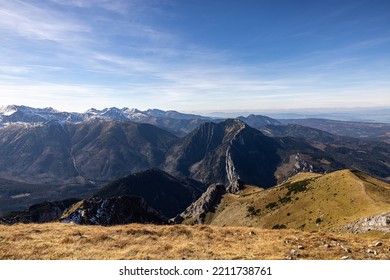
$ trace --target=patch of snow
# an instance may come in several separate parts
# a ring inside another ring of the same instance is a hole
[[[101,218],[104,214],[105,208],[108,202],[108,201],[106,198],[101,204],[98,210],[97,209],[96,218]]]
[[[77,214],[69,216],[69,217],[62,220],[61,222],[64,223],[71,223],[80,224],[81,222],[81,217],[78,212]]]
[[[15,106],[9,105],[11,106],[0,107],[0,114],[4,115],[5,116],[10,116],[16,112],[17,112],[17,108]]]
[[[32,194],[30,193],[22,193],[17,195],[11,196],[12,199],[16,199],[28,197]]]

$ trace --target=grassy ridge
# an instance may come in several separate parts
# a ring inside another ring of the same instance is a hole
[[[267,228],[288,228],[313,231],[340,232],[340,227],[357,219],[381,213],[390,210],[390,185],[370,177],[362,173],[348,170],[343,170],[324,175],[309,173],[301,173],[282,184],[267,190],[260,191],[253,186],[249,186],[239,195],[231,194],[225,195],[215,213],[209,213],[205,220],[209,224],[220,226],[243,226]]]

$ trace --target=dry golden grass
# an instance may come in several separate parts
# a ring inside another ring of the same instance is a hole
[[[178,260],[185,259],[291,259],[340,259],[347,256],[352,259],[390,259],[390,237],[379,233],[375,236],[335,235],[320,233],[311,233],[294,230],[274,230],[240,227],[218,227],[202,225],[192,226],[179,225],[169,226],[142,225],[136,224],[109,227],[91,226],[80,226],[71,224],[52,223],[48,224],[20,224],[9,226],[0,225],[0,259],[15,259],[19,260],[32,259],[57,259],[94,260],[111,259],[115,260],[174,259]],[[373,246],[380,241],[381,246]]]
[[[357,175],[349,170],[343,170],[324,175],[309,173],[300,173],[278,186],[265,190],[259,190],[252,186],[248,187],[238,194],[227,194],[223,198],[215,213],[208,213],[205,220],[207,224],[218,226],[250,226],[270,229],[276,226],[281,226],[292,229],[298,229],[307,231],[340,232],[343,226],[358,219],[388,211],[390,207],[390,185],[363,174]],[[296,187],[296,191],[290,191],[288,186],[294,184],[299,186],[300,182],[304,182],[304,188]],[[248,210],[250,206],[255,212],[251,215]]]

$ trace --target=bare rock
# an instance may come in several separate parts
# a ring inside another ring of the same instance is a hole
[[[293,249],[291,249],[290,252],[290,254],[296,256],[300,256],[300,255],[297,250]]]
[[[351,250],[345,246],[341,244],[340,247],[345,251],[349,253],[351,252]]]
[[[390,211],[388,212],[384,212],[374,216],[371,216],[356,220],[355,221],[344,226],[341,228],[356,234],[362,233],[374,230],[376,231],[387,232],[385,233],[390,232]]]
[[[232,194],[240,193],[238,192],[244,188],[244,184],[241,180],[237,179],[232,181],[231,181],[229,185],[228,185],[226,189],[228,193],[234,193]]]
[[[371,254],[377,255],[377,251],[372,249],[368,249],[367,248],[366,253]]]
[[[226,194],[226,189],[224,185],[220,184],[211,184],[208,188],[201,196],[199,199],[194,202],[183,212],[171,220],[172,222],[176,223],[180,223],[187,219],[191,219],[193,224],[203,224],[207,213],[211,212],[216,210],[221,201],[223,195]]]

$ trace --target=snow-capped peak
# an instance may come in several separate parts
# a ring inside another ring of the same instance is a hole
[[[60,121],[77,122],[100,119],[101,120],[118,120],[122,121],[147,122],[149,121],[150,117],[157,118],[184,119],[201,118],[201,116],[185,114],[175,111],[165,111],[157,109],[149,109],[145,111],[142,111],[136,108],[129,108],[125,107],[121,109],[114,107],[105,108],[100,110],[92,108],[83,113],[61,112],[50,107],[44,108],[34,108],[26,106],[10,105],[8,106],[0,107],[0,124],[11,123],[21,122],[24,123],[41,123],[54,120]]]
[[[7,105],[9,106],[0,107],[0,115],[7,116],[9,116],[13,114],[18,111],[17,106],[13,105]]]

